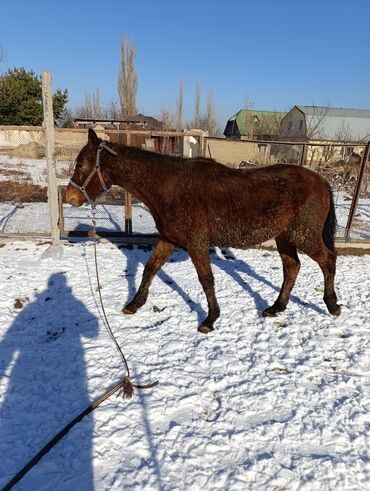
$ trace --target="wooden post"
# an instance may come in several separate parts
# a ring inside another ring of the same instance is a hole
[[[66,235],[64,225],[64,219],[63,200],[63,193],[61,189],[62,188],[58,188],[58,195],[59,215],[59,227],[60,235],[62,236]]]
[[[358,202],[363,181],[365,174],[370,152],[370,142],[368,142],[365,148],[361,163],[361,166],[358,180],[356,189],[353,197],[346,227],[345,232],[345,240],[346,242],[350,240],[350,234],[354,218],[357,208]]]
[[[51,229],[51,238],[54,245],[60,243],[59,215],[57,185],[55,168],[54,149],[54,125],[51,81],[51,76],[49,72],[45,71],[42,74],[42,89],[43,109],[44,119],[43,123],[45,134],[46,148],[45,148],[47,167],[47,176],[48,184],[47,189],[49,210]]]
[[[130,236],[132,235],[132,194],[127,191],[125,191],[125,233]],[[131,134],[127,132],[127,138],[126,145],[129,146],[131,145]]]
[[[132,234],[132,194],[127,191],[125,191],[125,231],[127,235],[131,236]]]

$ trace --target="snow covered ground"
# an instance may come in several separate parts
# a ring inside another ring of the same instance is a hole
[[[340,303],[345,305],[339,319],[329,315],[322,300],[322,277],[317,265],[302,255],[302,268],[287,311],[273,319],[263,319],[259,313],[275,299],[282,279],[279,254],[261,250],[213,252],[212,259],[221,314],[215,331],[207,336],[197,333],[197,325],[205,317],[206,303],[190,259],[179,249],[155,279],[146,305],[135,316],[122,316],[121,309],[137,288],[149,250],[140,247],[125,248],[109,243],[99,243],[98,250],[103,295],[109,320],[126,354],[135,382],[161,381],[155,389],[136,392],[132,401],[113,396],[76,426],[15,488],[21,490],[264,490],[366,490],[370,479],[370,312],[370,256],[338,258],[337,286]],[[16,241],[0,247],[0,478],[0,488],[64,425],[123,376],[121,361],[105,329],[98,305],[91,243],[62,244],[63,257],[40,260],[48,244]]]

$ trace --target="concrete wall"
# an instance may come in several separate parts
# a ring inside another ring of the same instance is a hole
[[[0,126],[0,148],[4,149],[9,148],[15,148],[18,146],[36,142],[41,145],[45,144],[44,130],[43,127],[19,126]],[[55,128],[55,146],[83,146],[87,141],[87,130],[83,129],[63,129]],[[98,136],[105,139],[109,139],[107,134],[101,129],[95,128]]]
[[[239,140],[217,139],[207,138],[206,141],[205,156],[210,157],[221,163],[222,163],[231,167],[238,167],[242,161],[250,161],[263,164],[266,157],[260,153],[258,144]]]
[[[0,126],[0,148],[14,148],[21,144],[26,144],[34,142],[44,145],[44,133],[42,128],[36,127],[20,127],[4,126]]]

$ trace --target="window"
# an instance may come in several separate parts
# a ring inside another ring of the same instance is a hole
[[[267,151],[267,144],[258,144],[258,149],[260,154],[265,155],[266,155]]]
[[[303,120],[300,120],[299,125],[299,130],[302,130],[303,128]]]
[[[348,146],[344,147],[343,148],[343,157],[344,159],[351,156],[354,151],[354,147]]]

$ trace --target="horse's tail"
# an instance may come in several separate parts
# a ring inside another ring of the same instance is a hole
[[[327,247],[331,252],[336,253],[335,244],[335,237],[337,226],[337,221],[336,217],[334,201],[332,188],[328,181],[324,180],[329,194],[329,198],[330,202],[329,211],[324,225],[323,232],[323,238],[324,242]]]

